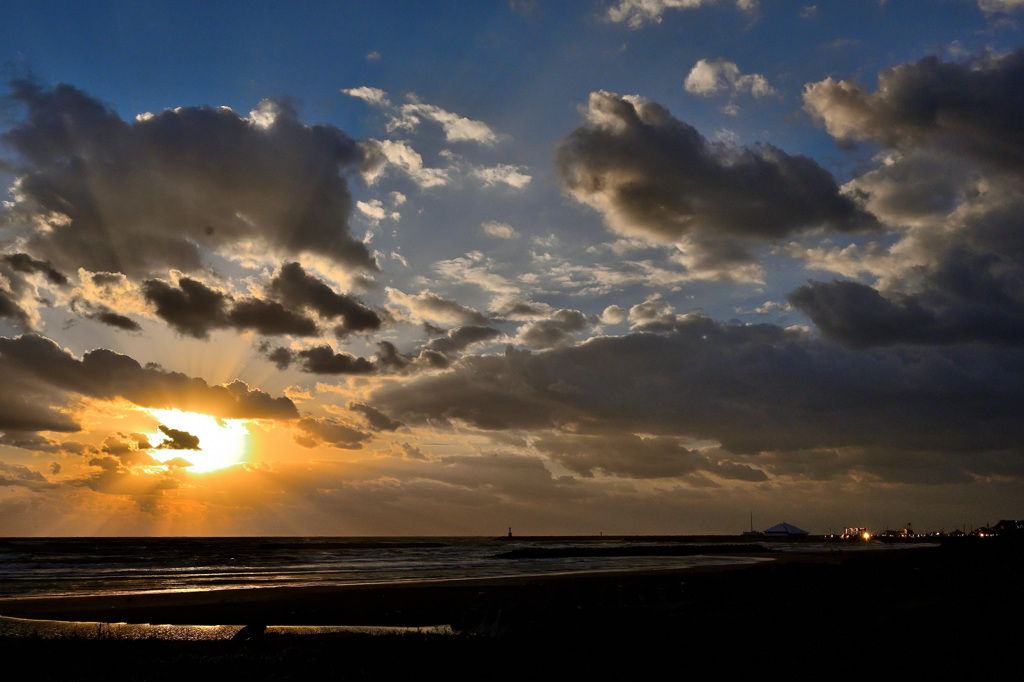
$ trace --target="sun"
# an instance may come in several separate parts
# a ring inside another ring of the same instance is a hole
[[[148,413],[152,415],[166,428],[184,432],[198,438],[198,449],[177,449],[173,447],[167,433],[160,431],[147,434],[154,445],[152,456],[159,461],[166,462],[179,458],[187,460],[193,464],[185,469],[191,473],[206,473],[229,467],[244,461],[248,453],[251,437],[244,420],[220,420],[210,415],[177,410],[149,409]],[[156,447],[161,443],[169,443],[165,448]]]

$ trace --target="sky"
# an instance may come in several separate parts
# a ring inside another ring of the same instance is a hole
[[[484,535],[736,533],[785,521],[817,534],[849,526],[948,531],[1024,515],[1024,0],[856,0],[808,3],[765,0],[546,0],[407,2],[61,2],[8,0],[0,25],[0,535]]]

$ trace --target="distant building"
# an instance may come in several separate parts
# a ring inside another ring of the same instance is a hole
[[[800,529],[785,522],[783,522],[764,531],[764,535],[768,537],[780,538],[803,538],[809,535],[807,531]]]

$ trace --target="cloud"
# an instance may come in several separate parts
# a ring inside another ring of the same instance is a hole
[[[127,434],[117,432],[109,436],[103,441],[102,452],[117,458],[122,467],[152,466],[161,464],[146,451],[154,448],[144,434],[135,433]]]
[[[804,92],[805,109],[824,124],[829,133],[840,141],[867,140],[895,149],[928,145],[950,151],[996,167],[1010,169],[1019,174],[1024,170],[1024,132],[1019,123],[1024,115],[1024,103],[1018,95],[1024,86],[1024,48],[1002,56],[982,56],[966,62],[945,62],[934,55],[888,69],[879,74],[877,91],[869,94],[857,82],[829,79],[807,85]]]
[[[307,313],[316,313],[322,321],[341,320],[334,328],[335,335],[342,337],[354,332],[367,332],[379,329],[383,323],[381,317],[354,297],[336,292],[322,280],[310,275],[297,263],[285,263],[267,286],[267,293],[273,300],[251,297],[237,298],[189,277],[180,277],[176,286],[157,279],[143,281],[141,289],[143,299],[154,307],[156,314],[180,333],[202,339],[208,338],[210,332],[217,329],[252,330],[264,335],[318,336],[321,332],[317,324]]]
[[[456,328],[448,331],[446,336],[434,339],[427,343],[424,348],[428,350],[442,353],[447,356],[453,356],[474,345],[493,340],[501,336],[501,332],[490,327],[469,325]]]
[[[40,473],[20,464],[13,464],[0,460],[0,486],[19,486],[31,489],[38,489],[51,487],[45,477]]]
[[[627,311],[620,306],[614,305],[610,305],[605,308],[600,317],[601,323],[611,325],[620,324],[627,319]]]
[[[200,450],[200,442],[198,437],[185,431],[175,429],[159,424],[158,429],[165,435],[167,439],[156,446],[156,449],[191,450]]]
[[[389,132],[397,130],[414,132],[424,119],[441,125],[447,142],[473,142],[481,144],[491,144],[497,140],[497,136],[484,122],[473,120],[445,110],[438,106],[422,102],[413,94],[408,95],[406,104],[394,105],[383,90],[365,86],[356,88],[342,89],[342,93],[362,100],[373,106],[383,109],[389,115],[388,128]]]
[[[435,264],[434,269],[451,281],[476,284],[486,291],[499,294],[515,294],[519,292],[519,287],[507,278],[494,271],[503,265],[479,251],[472,251],[461,257],[441,261]]]
[[[538,349],[551,348],[568,344],[574,340],[575,333],[584,329],[588,322],[586,316],[578,310],[561,309],[555,312],[548,318],[535,321],[523,326],[516,337],[516,342],[529,347]]]
[[[803,332],[771,325],[724,325],[699,316],[688,316],[668,330],[589,339],[586,343],[533,354],[509,349],[504,355],[463,357],[445,374],[419,377],[406,385],[381,387],[367,402],[409,425],[450,422],[488,430],[522,429],[609,437],[626,433],[715,442],[733,456],[781,457],[784,452],[822,453],[872,448],[898,460],[901,452],[936,452],[960,459],[961,470],[970,470],[972,459],[1015,448],[1024,431],[1014,406],[1024,400],[1024,355],[1019,348],[966,345],[900,347],[861,352],[819,340]],[[1024,476],[1024,464],[1017,464],[1014,475]],[[625,464],[606,465],[612,470],[625,471]]]
[[[824,334],[856,348],[904,343],[946,344],[976,341],[1017,346],[1024,345],[1024,268],[1022,262],[992,253],[982,253],[964,248],[953,248],[940,261],[926,271],[921,292],[911,294],[894,291],[885,295],[870,286],[849,281],[812,282],[792,292],[788,300],[806,314]]]
[[[361,413],[367,421],[373,431],[394,431],[403,425],[400,421],[394,420],[378,410],[367,404],[354,401],[347,403],[347,408],[353,411]]]
[[[165,272],[172,267],[189,273],[203,267],[203,248],[222,253],[237,245],[258,246],[289,254],[316,254],[352,268],[376,269],[367,248],[348,234],[348,219],[352,203],[344,175],[364,162],[364,149],[343,132],[329,125],[304,125],[287,102],[266,100],[246,118],[225,107],[185,107],[144,114],[129,123],[94,98],[67,84],[48,89],[28,81],[13,81],[7,99],[25,110],[25,117],[0,136],[0,140],[16,153],[16,199],[4,218],[25,234],[25,250],[60,269],[122,272],[135,277]]]
[[[271,295],[289,308],[304,308],[316,312],[320,317],[331,320],[341,318],[341,323],[335,330],[339,337],[352,332],[362,332],[375,331],[381,327],[382,319],[378,314],[354,297],[336,292],[322,280],[307,274],[299,263],[287,263],[282,266],[271,282],[268,290]]]
[[[388,219],[398,221],[402,215],[399,212],[386,210],[381,200],[374,199],[367,202],[359,201],[356,202],[356,208],[368,218],[376,225],[378,223],[383,220]]]
[[[689,92],[704,96],[709,96],[727,93],[740,93],[747,92],[756,97],[770,96],[776,93],[763,75],[756,74],[741,75],[738,66],[734,63],[723,58],[713,60],[701,59],[692,68],[685,81],[685,89]]]
[[[1019,346],[1024,328],[1024,244],[1019,227],[1024,204],[1024,138],[1018,122],[1024,115],[1019,93],[1024,86],[1024,49],[1001,57],[983,56],[964,63],[945,62],[933,56],[882,71],[877,92],[869,94],[854,82],[825,80],[805,88],[805,105],[839,141],[866,140],[887,148],[875,158],[879,165],[847,184],[884,223],[901,228],[899,238],[886,247],[876,244],[804,254],[815,264],[851,276],[865,271],[880,277],[873,286],[850,281],[813,282],[790,293],[789,301],[807,315],[825,335],[853,347],[890,346],[898,344],[959,344],[967,342]]]
[[[415,295],[408,295],[394,287],[387,287],[385,291],[391,303],[406,308],[413,319],[417,321],[424,321],[444,325],[472,325],[483,326],[488,323],[487,317],[474,309],[438,295],[430,291]]]
[[[341,89],[342,93],[362,100],[372,105],[385,107],[392,106],[386,92],[382,89],[363,86],[357,88]]]
[[[304,447],[311,448],[323,445],[341,449],[361,449],[364,442],[371,438],[370,434],[362,432],[335,419],[307,417],[298,421],[296,425],[301,433],[295,436],[295,441]]]
[[[732,462],[712,460],[700,451],[687,449],[677,437],[641,437],[634,434],[625,433],[611,435],[545,434],[531,443],[534,447],[562,466],[586,478],[592,478],[597,471],[607,475],[638,479],[673,478],[702,472],[713,473],[722,478],[759,482],[768,479],[762,470]]]
[[[1009,13],[1024,9],[1024,0],[978,0],[978,7],[987,14],[1004,13]]]
[[[22,329],[28,331],[34,330],[39,324],[38,305],[38,288],[32,280],[40,273],[52,288],[64,288],[68,283],[67,277],[46,261],[35,259],[24,253],[5,253],[0,259],[0,319],[8,319]]]
[[[481,180],[485,186],[494,186],[500,184],[504,184],[520,190],[532,181],[532,176],[522,172],[525,168],[509,164],[502,164],[494,167],[477,168],[472,171],[473,176]]]
[[[106,400],[122,398],[142,407],[200,412],[222,418],[245,419],[291,419],[299,416],[294,405],[287,397],[274,398],[237,380],[226,385],[209,385],[203,380],[150,365],[144,367],[130,357],[104,349],[91,350],[78,359],[46,337],[30,334],[14,338],[0,337],[0,367],[8,383],[7,394],[19,397],[5,399],[7,403],[0,412],[4,429],[78,431],[78,425],[63,411],[72,405],[68,393]]]
[[[377,159],[377,163],[371,163],[363,176],[371,185],[382,172],[388,167],[396,167],[405,173],[418,185],[424,189],[446,185],[450,179],[447,171],[439,168],[429,168],[424,166],[422,156],[405,142],[388,140],[383,141],[369,140],[364,143],[368,154]]]
[[[481,225],[484,232],[490,236],[501,239],[505,239],[509,240],[518,238],[521,235],[511,225],[497,221],[488,221]]]
[[[752,258],[747,249],[750,243],[770,241],[813,228],[847,231],[871,227],[875,223],[852,199],[841,194],[834,178],[814,161],[804,156],[792,156],[769,144],[736,148],[710,143],[696,129],[674,118],[662,105],[633,96],[623,97],[603,91],[590,94],[586,124],[572,132],[559,146],[556,162],[564,187],[579,201],[599,211],[613,232],[664,243],[678,243],[693,256],[692,268],[723,272]]]
[[[211,330],[227,328],[239,330],[252,330],[264,335],[316,336],[319,332],[316,323],[311,319],[290,310],[278,302],[249,297],[236,300],[222,291],[216,290],[190,278],[181,277],[176,287],[161,280],[145,280],[142,285],[142,291],[146,301],[154,306],[156,314],[180,333],[202,339],[207,338]]]
[[[301,371],[316,374],[342,374],[349,375],[368,374],[377,370],[373,362],[344,352],[336,352],[329,345],[321,345],[296,351],[283,347],[279,347],[275,349],[267,349],[267,358],[276,364],[279,369],[286,369],[294,362],[299,362]]]
[[[662,22],[662,16],[667,10],[692,9],[717,4],[719,0],[619,0],[618,4],[608,8],[606,15],[607,20],[617,23],[626,22],[631,28],[636,29],[641,27],[647,23],[658,23]],[[757,6],[757,0],[736,0],[735,5],[742,10],[751,10]]]
[[[129,317],[104,307],[84,313],[85,317],[103,324],[123,331],[134,332],[138,332],[142,330],[141,325]]]

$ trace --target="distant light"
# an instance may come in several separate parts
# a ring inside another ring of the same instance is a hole
[[[870,533],[865,531],[862,536],[865,541],[869,540],[870,538]]]

